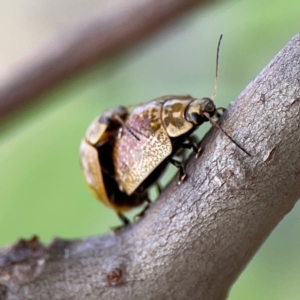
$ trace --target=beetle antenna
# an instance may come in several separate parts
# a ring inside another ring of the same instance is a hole
[[[205,112],[203,113],[205,116],[211,123],[213,125],[222,131],[235,145],[250,157],[251,157],[251,154],[248,152],[232,138],[220,125],[213,120],[212,119],[208,113]]]
[[[139,141],[140,141],[140,139],[132,130],[129,126],[125,124],[125,123],[119,116],[115,116],[116,119],[123,127],[124,128],[136,139]]]
[[[216,96],[217,92],[218,78],[218,70],[219,54],[220,46],[223,35],[222,33],[219,38],[217,49],[216,63],[215,76],[214,88],[213,93],[211,97],[212,100],[214,100]]]

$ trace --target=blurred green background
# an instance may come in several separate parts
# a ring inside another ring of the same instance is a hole
[[[219,72],[219,87],[216,102],[218,106],[227,106],[290,39],[300,30],[300,1],[266,0],[247,0],[217,2],[192,12],[177,23],[129,53],[115,58],[91,69],[44,96],[40,104],[24,109],[0,129],[0,246],[12,243],[18,238],[38,234],[45,243],[55,236],[70,238],[91,236],[109,232],[109,227],[117,225],[119,221],[113,212],[95,201],[85,185],[79,165],[78,148],[85,131],[92,119],[106,109],[121,104],[140,103],[164,94],[190,94],[198,96],[211,96],[213,87],[216,46],[220,33],[224,34],[220,55]],[[283,220],[247,267],[232,289],[229,299],[300,299],[300,217],[300,209],[298,204],[289,215]],[[105,1],[81,1],[15,0],[0,3],[1,30],[0,76],[4,76],[10,64],[53,33],[58,32],[67,24],[96,9],[100,9]]]

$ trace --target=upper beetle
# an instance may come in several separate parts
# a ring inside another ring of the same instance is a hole
[[[198,154],[200,150],[190,139],[192,133],[203,123],[209,121],[220,129],[240,148],[248,155],[251,155],[232,139],[212,118],[220,116],[216,107],[213,101],[216,95],[217,83],[218,58],[219,48],[222,36],[221,34],[218,45],[214,93],[211,98],[204,98],[200,99],[189,96],[177,96],[171,95],[158,98],[135,108],[128,116],[125,121],[126,126],[138,137],[138,140],[126,130],[122,130],[122,134],[116,140],[113,150],[113,159],[116,179],[119,185],[120,190],[125,192],[128,196],[134,194],[142,185],[145,190],[156,181],[169,162],[180,168],[180,184],[184,179],[186,174],[182,163],[172,157],[182,148],[191,148]]]
[[[146,190],[138,190],[129,195],[119,190],[118,184],[115,178],[115,174],[112,156],[114,142],[118,134],[119,129],[124,127],[130,132],[132,131],[123,123],[128,114],[127,108],[122,106],[107,111],[93,121],[87,130],[85,136],[80,145],[80,158],[82,170],[87,184],[96,198],[117,212],[124,224],[128,223],[127,218],[122,214],[132,208],[140,205],[146,201],[148,201],[148,196]]]

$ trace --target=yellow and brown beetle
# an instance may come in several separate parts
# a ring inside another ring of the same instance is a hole
[[[215,85],[213,94],[211,98],[204,98],[200,99],[189,96],[177,96],[171,95],[158,98],[135,108],[125,120],[125,125],[131,129],[134,135],[124,130],[116,142],[113,148],[113,159],[116,179],[119,185],[120,190],[124,192],[128,195],[132,195],[143,186],[143,189],[147,189],[151,185],[156,182],[168,163],[170,162],[180,169],[180,177],[179,184],[185,179],[186,175],[183,164],[172,157],[182,148],[192,148],[198,155],[199,151],[197,146],[189,140],[193,132],[203,123],[209,121],[224,132],[234,143],[248,155],[251,155],[246,151],[229,136],[212,118],[220,116],[216,107],[213,101],[216,95],[217,83],[218,57],[221,36],[218,44],[216,70]]]
[[[117,212],[124,224],[128,223],[127,218],[122,213],[140,205],[146,201],[149,201],[148,198],[147,192],[143,190],[137,190],[129,196],[123,192],[119,190],[118,184],[115,179],[115,175],[112,156],[114,142],[119,132],[119,129],[124,126],[126,132],[132,132],[124,123],[124,121],[128,114],[127,108],[121,106],[107,111],[93,121],[89,127],[84,138],[81,143],[80,150],[80,159],[83,173],[87,184],[96,198]],[[134,132],[130,134],[134,136]]]

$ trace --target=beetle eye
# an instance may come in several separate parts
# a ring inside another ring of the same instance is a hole
[[[215,110],[215,105],[213,103],[209,102],[206,106],[205,109],[207,112],[214,112]]]

